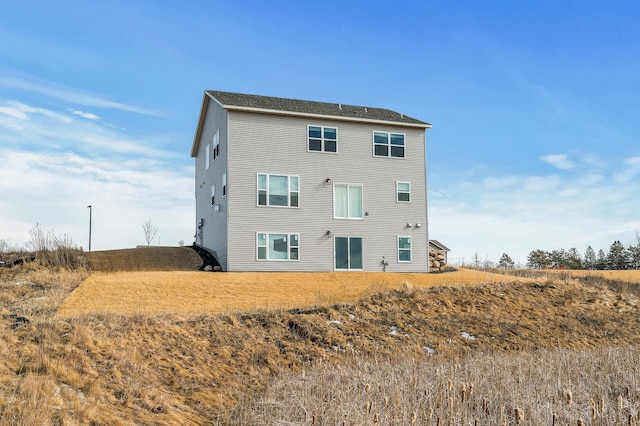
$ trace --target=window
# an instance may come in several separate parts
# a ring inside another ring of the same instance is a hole
[[[411,184],[408,182],[396,182],[397,194],[397,202],[410,202],[411,195]]]
[[[272,260],[297,261],[299,258],[299,234],[291,233],[293,234],[257,233],[257,260]]]
[[[223,197],[227,195],[227,189],[226,191],[227,181],[227,175],[225,172],[222,177],[222,193]]]
[[[330,127],[312,126],[308,126],[308,150],[311,151],[330,152],[337,153],[337,129]]]
[[[211,205],[214,206],[215,204],[215,184],[213,185],[211,185]]]
[[[208,143],[205,147],[205,168],[207,171],[210,166],[210,146]]]
[[[259,206],[299,207],[299,180],[298,176],[263,174],[258,174],[257,190],[257,202]]]
[[[374,132],[374,156],[390,157],[405,158],[405,137],[403,134],[399,134],[382,132]]]
[[[212,145],[213,147],[213,160],[215,160],[219,155],[219,130],[214,134],[213,139]]]
[[[398,244],[398,262],[411,262],[412,260],[411,237],[406,237],[398,236],[397,240]]]
[[[351,270],[355,269],[360,270],[363,268],[362,263],[362,237],[335,237],[334,243],[335,245],[335,270]]]
[[[362,186],[340,184],[336,184],[334,187],[334,218],[351,219],[362,219],[362,214],[363,210],[362,205]]]

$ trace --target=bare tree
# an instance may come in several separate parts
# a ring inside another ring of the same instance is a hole
[[[151,219],[148,219],[142,226],[145,239],[145,240],[148,246],[149,246],[151,242],[156,236],[158,232],[158,228],[153,225],[151,221]]]

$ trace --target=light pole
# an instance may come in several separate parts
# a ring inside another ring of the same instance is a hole
[[[92,207],[93,206],[89,205],[86,207],[89,208],[89,245],[88,249],[90,253],[91,250],[91,242],[92,224]]]

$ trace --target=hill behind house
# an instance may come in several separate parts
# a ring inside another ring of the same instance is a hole
[[[201,258],[196,251],[189,247],[166,247],[148,246],[129,249],[98,251],[87,252],[86,255],[88,264],[91,271],[109,272],[122,271],[180,271],[197,270],[203,263]]]

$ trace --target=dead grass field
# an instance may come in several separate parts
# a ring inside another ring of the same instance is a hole
[[[307,273],[209,273],[194,271],[161,271],[93,273],[76,289],[60,308],[59,315],[64,317],[93,312],[107,312],[123,314],[140,313],[216,313],[268,308],[289,308],[352,302],[364,296],[390,289],[398,288],[404,285],[417,288],[426,288],[445,285],[471,285],[481,283],[501,283],[513,281],[514,277],[473,270],[461,269],[454,272],[435,274],[361,272]]]
[[[560,274],[564,272],[569,274],[573,277],[583,277],[596,276],[605,278],[611,280],[618,280],[633,283],[640,283],[640,270],[612,270],[614,271],[606,270],[571,270],[567,271],[553,271],[553,273]]]
[[[0,426],[81,424],[146,425],[174,424],[311,425],[316,413],[316,425],[351,424],[422,424],[471,424],[474,417],[484,424],[550,424],[549,417],[557,415],[558,424],[623,424],[639,424],[640,401],[636,349],[640,344],[640,293],[623,286],[561,278],[519,279],[471,271],[467,285],[438,285],[463,282],[462,274],[424,275],[423,290],[417,274],[404,274],[395,281],[383,273],[384,281],[358,280],[358,274],[336,274],[371,293],[346,303],[286,309],[258,309],[209,314],[147,313],[123,314],[94,312],[63,317],[57,314],[61,303],[86,276],[84,272],[42,269],[33,264],[0,271]],[[288,283],[255,274],[255,289],[273,280],[272,293],[303,293],[304,276]],[[214,280],[230,279],[234,274],[187,273],[223,287]],[[544,358],[545,350],[568,349],[554,357]],[[146,276],[149,283],[155,274],[138,272],[129,276]],[[481,357],[475,364],[465,362],[474,354]],[[582,375],[591,366],[596,366],[592,374]],[[114,280],[119,274],[101,274]],[[387,357],[396,368],[391,373]],[[318,388],[305,386],[318,381]],[[138,285],[139,298],[145,288]]]

